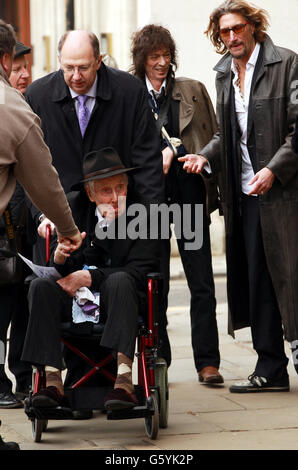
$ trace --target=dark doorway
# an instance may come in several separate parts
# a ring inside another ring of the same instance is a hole
[[[30,0],[0,0],[0,18],[13,26],[16,32],[18,40],[26,45],[31,47],[30,17]],[[28,56],[29,71],[31,75],[31,66],[33,58],[33,50]]]
[[[69,30],[74,30],[75,28],[75,15],[74,4],[74,0],[67,0],[66,3],[66,29]]]

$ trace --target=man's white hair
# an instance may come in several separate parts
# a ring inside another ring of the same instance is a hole
[[[85,184],[85,189],[87,189],[88,188],[93,197],[95,193],[94,189],[94,185],[95,181],[99,181],[98,180],[92,180],[86,183]],[[128,177],[126,173],[123,173],[121,174],[123,182],[126,184],[128,184]],[[105,181],[103,180],[105,179],[101,180],[100,181]]]

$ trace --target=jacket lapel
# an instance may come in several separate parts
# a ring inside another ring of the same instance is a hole
[[[60,70],[57,75],[55,84],[53,89],[52,98],[53,102],[57,103],[60,107],[67,122],[72,134],[74,139],[78,142],[82,142],[82,137],[79,125],[73,100],[70,94],[69,89],[65,82],[62,70]]]
[[[252,80],[250,95],[249,104],[248,114],[247,131],[247,140],[248,142],[253,128],[253,101],[252,97],[254,92],[255,87],[258,82],[264,74],[265,72],[264,63],[263,59],[264,55],[263,45],[261,45],[259,53],[254,72]]]
[[[184,129],[189,125],[193,118],[194,110],[194,106],[184,100],[183,99],[180,88],[179,83],[175,82],[174,88],[173,89],[172,96],[173,100],[178,101],[179,101],[179,131],[181,136],[182,134]]]

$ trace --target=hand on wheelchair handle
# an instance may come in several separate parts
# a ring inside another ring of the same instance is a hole
[[[40,236],[45,239],[46,239],[47,226],[50,226],[51,235],[54,235],[55,231],[55,226],[48,218],[44,218],[38,227],[37,231],[38,231],[39,236]]]

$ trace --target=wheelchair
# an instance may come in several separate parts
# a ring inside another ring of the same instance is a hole
[[[32,403],[32,396],[45,386],[45,372],[43,367],[33,367],[32,384],[29,397],[25,399],[24,408],[26,414],[32,425],[32,436],[35,443],[41,442],[42,434],[48,428],[48,421],[52,419],[59,420],[73,419],[73,411],[85,409],[100,410],[106,413],[107,420],[118,420],[144,418],[146,435],[152,440],[156,439],[160,428],[166,428],[168,424],[168,404],[169,398],[167,368],[166,361],[157,355],[158,345],[157,320],[159,292],[159,288],[162,277],[159,273],[150,273],[147,280],[148,288],[147,303],[148,309],[147,318],[139,317],[136,352],[137,364],[137,383],[134,387],[138,405],[129,409],[106,411],[104,407],[104,397],[113,387],[117,373],[117,366],[116,361],[112,353],[98,345],[104,327],[103,323],[94,324],[90,322],[75,324],[71,322],[61,324],[61,340],[63,347],[68,349],[88,367],[87,372],[78,380],[70,386],[65,388],[65,394],[68,400],[69,406],[65,407],[59,406],[55,408],[35,408]],[[82,351],[74,342],[78,341],[96,341],[98,356],[94,358]],[[47,260],[49,256],[48,243],[49,235],[47,235]],[[94,381],[95,385],[87,386]]]

